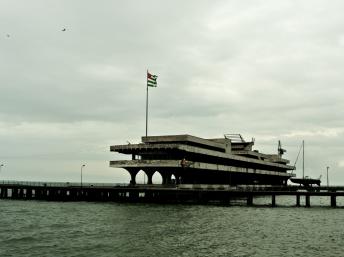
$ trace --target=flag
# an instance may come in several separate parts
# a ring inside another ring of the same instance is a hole
[[[157,87],[157,78],[158,76],[150,74],[147,70],[147,86],[153,87]]]

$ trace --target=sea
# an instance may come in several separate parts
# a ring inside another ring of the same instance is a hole
[[[247,207],[244,201],[236,200],[231,206],[179,204],[149,204],[86,202],[52,202],[42,201],[0,200],[0,257],[18,256],[37,257],[82,257],[86,256],[107,257],[115,256],[122,257],[181,256],[186,257],[209,256],[260,256],[264,257],[291,256],[344,256],[344,207],[329,208],[330,198],[311,198],[311,208],[295,207],[295,197],[281,196],[276,198],[277,207],[271,207],[271,198],[254,199],[255,206]],[[344,206],[344,200],[338,200],[338,205]]]

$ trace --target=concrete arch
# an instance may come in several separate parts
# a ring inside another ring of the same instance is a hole
[[[162,172],[156,171],[155,170],[152,176],[152,182],[155,184],[163,184],[163,177],[161,173]]]
[[[152,179],[153,173],[154,175],[155,170],[150,168],[146,168],[142,171],[144,171],[145,177],[144,176],[145,180],[145,184],[153,184]]]
[[[136,182],[139,184],[147,184],[147,176],[144,170],[140,169],[136,175]]]
[[[177,184],[177,179],[176,175],[172,173],[171,176],[170,181],[171,179],[171,184]]]
[[[135,185],[136,183],[136,176],[139,170],[138,168],[125,168],[129,173],[131,177],[130,183],[131,185]]]
[[[171,177],[172,179],[172,174],[174,174],[174,172],[170,169],[166,168],[166,169],[159,170],[157,171],[161,174],[162,180],[162,184],[164,185],[168,185],[172,184]],[[176,177],[175,174],[174,177]]]

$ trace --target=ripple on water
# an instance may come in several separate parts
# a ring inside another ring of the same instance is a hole
[[[341,256],[344,236],[343,209],[334,209],[322,207],[306,208],[288,208],[254,207],[234,206],[230,207],[218,206],[134,204],[100,203],[66,203],[0,200],[0,256],[64,256],[68,257],[87,256],[136,256],[268,256]],[[277,203],[288,205],[294,203],[294,198],[277,197]]]

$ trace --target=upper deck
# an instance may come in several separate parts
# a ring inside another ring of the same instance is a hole
[[[170,160],[176,160],[184,158],[187,156],[189,161],[198,161],[228,165],[235,163],[239,166],[245,166],[255,168],[265,168],[269,170],[293,170],[294,166],[286,165],[290,162],[277,155],[260,153],[257,151],[252,151],[253,142],[236,142],[232,143],[231,139],[225,138],[205,139],[188,135],[170,135],[166,136],[158,136],[142,137],[142,143],[137,144],[115,145],[110,147],[110,151],[113,151],[125,154],[131,154],[135,157],[138,156],[143,160]]]

